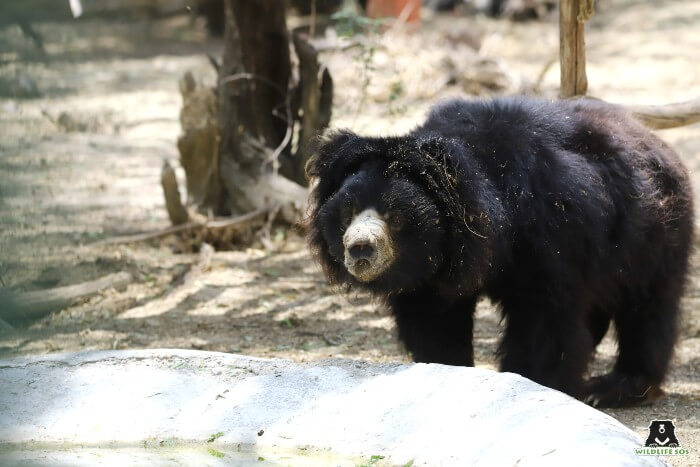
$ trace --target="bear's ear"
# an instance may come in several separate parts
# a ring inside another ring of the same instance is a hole
[[[355,167],[372,154],[372,145],[368,139],[359,136],[349,131],[336,131],[326,135],[315,154],[310,158],[306,165],[306,174],[311,186],[313,181],[317,182],[314,191],[314,198],[317,203],[322,203],[330,196],[339,189],[345,179]]]
[[[326,178],[331,174],[337,161],[342,159],[353,145],[353,141],[360,139],[357,135],[347,130],[338,130],[327,133],[323,136],[317,148],[308,160],[305,166],[305,170],[306,176],[309,181],[316,178]]]

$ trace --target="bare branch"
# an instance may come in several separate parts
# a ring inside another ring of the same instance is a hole
[[[700,97],[692,100],[684,102],[662,105],[654,105],[646,106],[642,105],[630,106],[625,106],[635,117],[648,127],[655,129],[666,129],[689,125],[700,122]]]

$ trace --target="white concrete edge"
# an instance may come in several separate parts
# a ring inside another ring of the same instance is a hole
[[[226,359],[233,357],[253,362],[281,362],[295,363],[290,360],[274,359],[222,352],[193,350],[189,349],[154,348],[156,349],[105,350],[76,352],[66,352],[16,357],[0,360],[0,368],[19,368],[33,364],[50,363],[61,363],[69,366],[73,366],[107,360],[143,360],[151,358],[157,359],[168,358],[182,358],[193,357],[197,358],[214,357]]]

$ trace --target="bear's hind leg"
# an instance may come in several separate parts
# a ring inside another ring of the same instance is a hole
[[[447,302],[430,289],[401,294],[391,299],[390,305],[396,320],[399,337],[416,362],[433,363],[462,366],[473,366],[473,347],[472,343],[473,317],[476,301],[476,297],[465,298],[452,303]]]
[[[679,314],[679,299],[683,280],[667,279],[653,281],[654,286],[649,288],[644,292],[631,295],[624,307],[620,307],[613,319],[615,324],[618,341],[618,356],[613,371],[603,376],[592,378],[588,383],[586,401],[592,405],[603,407],[620,407],[636,405],[652,401],[663,394],[660,386],[667,372],[675,344]]]

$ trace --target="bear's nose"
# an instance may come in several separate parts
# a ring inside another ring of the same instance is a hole
[[[368,259],[372,257],[375,251],[374,246],[370,242],[365,241],[361,242],[357,242],[349,246],[348,251],[351,257],[356,260],[364,259]]]

